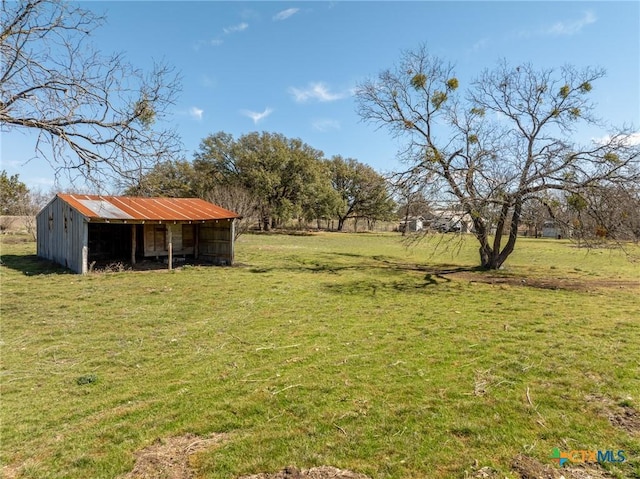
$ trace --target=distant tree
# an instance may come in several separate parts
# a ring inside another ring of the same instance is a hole
[[[176,134],[170,129],[156,129],[174,99],[179,88],[178,81],[168,66],[158,64],[150,73],[146,74],[126,63],[121,55],[103,56],[88,43],[92,32],[104,22],[104,18],[64,0],[3,0],[0,16],[0,121],[1,131],[30,130],[38,132],[34,153],[48,160],[57,173],[64,172],[71,177],[78,175],[95,181],[108,178],[135,180],[157,162],[176,157],[181,147]]]
[[[314,149],[298,139],[290,139],[280,134],[264,132],[257,132],[246,134],[235,140],[228,134],[220,132],[204,139],[194,157],[194,167],[205,189],[222,184],[241,186],[250,192],[260,203],[262,225],[265,230],[282,224],[289,219],[301,217],[303,213],[303,205],[317,182],[322,180],[319,165],[323,153]]]
[[[439,188],[439,199],[455,203],[472,218],[475,236],[478,240],[481,266],[488,269],[498,269],[514,250],[524,204],[541,199],[554,191],[577,193],[597,183],[628,185],[638,181],[640,148],[630,142],[628,129],[614,132],[597,144],[582,146],[575,144],[571,134],[579,123],[599,124],[593,115],[594,106],[588,97],[594,83],[605,74],[603,70],[588,68],[580,70],[567,66],[559,70],[547,69],[536,70],[530,65],[511,66],[502,61],[495,69],[483,71],[462,99],[457,93],[459,83],[451,65],[431,55],[423,48],[405,53],[396,69],[383,71],[376,79],[365,81],[357,89],[358,112],[363,119],[387,127],[393,135],[406,139],[406,147],[399,155],[409,165],[408,174],[427,175]]]
[[[385,179],[372,168],[367,165],[350,158],[345,159],[340,156],[334,156],[328,163],[330,172],[330,176],[333,189],[337,192],[340,199],[333,213],[338,220],[337,230],[342,232],[346,219],[362,217],[371,220],[386,219],[390,217],[394,204],[388,189],[388,185]]]
[[[260,219],[260,204],[259,199],[254,196],[251,191],[240,185],[234,184],[224,184],[220,183],[212,186],[203,196],[204,199],[240,215],[241,217],[237,222],[235,230],[236,238],[247,231],[254,224]]]
[[[317,180],[309,188],[303,202],[303,216],[306,221],[316,220],[318,229],[322,229],[322,221],[328,222],[335,218],[334,213],[337,211],[342,200],[340,195],[333,187],[330,180],[331,172],[327,162],[323,160],[317,164],[319,173]]]
[[[3,217],[0,223],[0,230],[9,230],[16,220],[6,216],[17,216],[22,217],[20,220],[27,232],[35,238],[36,233],[35,216],[42,207],[45,206],[52,195],[43,193],[39,190],[31,190],[20,180],[18,173],[9,177],[4,169],[0,174],[0,213]]]
[[[136,184],[126,188],[124,194],[135,196],[158,197],[195,197],[199,196],[198,182],[196,173],[191,163],[185,160],[160,162],[143,176],[137,180]]]
[[[19,180],[19,175],[15,174],[10,177],[4,169],[0,174],[0,214],[12,216],[23,215],[25,211],[25,207],[29,202],[29,190],[24,182]]]
[[[408,232],[407,226],[411,217],[421,216],[426,217],[431,214],[433,207],[429,199],[428,184],[425,179],[414,174],[406,175],[397,175],[393,178],[394,194],[398,207],[395,215],[404,220],[404,226],[401,231],[404,237]]]
[[[556,219],[557,209],[559,202],[556,198],[542,198],[536,201],[530,201],[523,204],[521,218],[521,224],[526,227],[526,235],[530,236],[537,237],[541,234],[545,222]]]
[[[197,189],[202,193],[210,190],[214,187],[221,184],[228,185],[240,185],[244,182],[241,177],[241,173],[237,167],[239,152],[236,141],[231,134],[223,132],[217,132],[206,137],[200,143],[199,148],[194,155],[193,165],[197,178]]]
[[[566,200],[567,210],[573,214],[571,224],[575,234],[582,240],[589,242],[593,241],[614,240],[640,240],[640,191],[639,187],[605,186],[594,186],[583,189],[578,193],[567,195]]]

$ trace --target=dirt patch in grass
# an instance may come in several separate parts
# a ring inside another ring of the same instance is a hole
[[[591,394],[586,397],[587,402],[591,403],[596,405],[601,415],[607,417],[610,423],[614,426],[623,430],[628,433],[636,435],[640,435],[640,412],[625,401],[618,403],[605,396],[597,394]]]
[[[533,458],[523,455],[517,455],[512,464],[513,470],[517,472],[522,479],[608,479],[613,477],[596,464],[585,464],[575,467],[565,467],[559,468],[549,464],[544,464]]]
[[[465,472],[465,479],[503,479],[504,476],[498,471],[490,467],[486,466],[469,473],[470,472]]]
[[[153,444],[143,449],[136,454],[137,459],[132,471],[120,478],[123,479],[191,479],[197,477],[190,463],[190,456],[199,451],[221,444],[228,437],[223,434],[215,434],[204,438],[191,434],[187,435],[156,440]]]
[[[370,479],[368,476],[350,471],[338,469],[330,466],[322,466],[314,468],[301,470],[290,465],[281,471],[272,474],[268,473],[262,473],[254,475],[242,476],[237,479],[301,479],[305,478],[310,479]]]
[[[569,278],[532,278],[526,277],[506,276],[498,274],[470,272],[463,271],[449,274],[448,276],[457,279],[486,284],[526,287],[542,289],[578,291],[586,292],[601,289],[636,289],[640,288],[640,281],[598,279],[590,280],[585,280]]]
[[[640,412],[629,406],[620,406],[619,410],[612,412],[609,416],[609,420],[613,425],[633,434],[640,434]]]

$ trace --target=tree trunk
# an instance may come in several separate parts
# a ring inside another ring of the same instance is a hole
[[[339,217],[338,218],[338,222],[337,231],[343,231],[344,223],[346,219],[347,218]]]
[[[405,216],[404,226],[402,229],[402,236],[406,236],[407,235],[407,231],[409,228],[409,207],[407,204],[407,212]]]
[[[517,233],[520,220],[522,204],[519,200],[514,206],[514,210],[511,217],[508,241],[502,250],[499,249],[504,231],[504,226],[506,218],[506,214],[504,211],[500,218],[493,244],[493,248],[489,246],[486,235],[475,234],[481,245],[480,250],[481,268],[489,270],[495,270],[499,269],[514,250],[517,238]]]

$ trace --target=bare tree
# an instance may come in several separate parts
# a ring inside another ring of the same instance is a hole
[[[25,129],[38,131],[35,155],[46,158],[58,174],[63,172],[72,178],[80,177],[92,180],[117,179],[135,179],[152,164],[175,157],[181,147],[175,132],[170,129],[153,129],[161,122],[179,89],[178,79],[167,65],[156,65],[151,73],[146,74],[125,62],[121,53],[106,58],[94,50],[89,42],[91,33],[104,22],[103,17],[62,0],[2,0],[0,35],[1,64],[0,69],[0,123],[2,132]]]
[[[246,188],[240,185],[226,184],[214,184],[204,196],[206,200],[221,206],[240,215],[235,231],[236,238],[248,231],[251,226],[257,223],[260,219],[260,200]]]
[[[589,246],[593,241],[600,242],[613,240],[616,241],[640,241],[640,190],[630,185],[626,187],[619,185],[594,185],[575,194],[568,195],[566,199],[567,210],[571,215],[571,225],[577,238]]]
[[[438,187],[440,199],[454,202],[472,218],[475,235],[480,245],[479,251],[482,268],[498,269],[514,250],[524,204],[542,200],[553,191],[578,192],[597,183],[628,184],[638,180],[639,147],[629,141],[630,130],[615,132],[599,142],[586,146],[575,145],[570,136],[580,121],[599,125],[593,114],[594,106],[587,97],[593,83],[604,75],[604,70],[589,68],[579,71],[571,67],[537,70],[530,65],[510,66],[503,62],[495,70],[486,70],[471,86],[465,99],[457,95],[458,82],[452,66],[433,56],[424,48],[405,53],[397,69],[382,72],[377,79],[364,82],[357,91],[358,111],[362,119],[387,127],[394,135],[406,138],[408,147],[400,154],[409,166],[408,174],[429,175]]]

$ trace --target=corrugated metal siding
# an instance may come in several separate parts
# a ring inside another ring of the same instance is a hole
[[[37,216],[37,255],[41,257],[58,263],[78,273],[86,272],[86,265],[83,259],[83,252],[87,245],[87,225],[83,216],[57,196]]]

